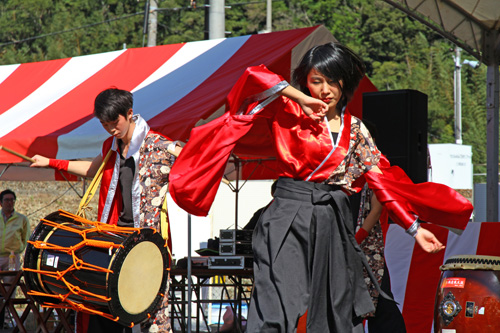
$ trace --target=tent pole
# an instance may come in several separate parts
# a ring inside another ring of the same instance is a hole
[[[191,277],[192,272],[192,268],[191,261],[192,257],[191,252],[191,214],[188,214],[188,228],[187,232],[188,238],[188,254],[187,267],[188,289],[187,301],[188,305],[187,307],[188,313],[187,328],[187,332],[190,333],[192,332],[191,324],[192,314],[191,304],[192,298],[192,280],[191,282],[192,276]]]
[[[486,217],[489,222],[499,221],[499,213],[498,209],[499,203],[498,175],[499,167],[499,84],[499,62],[500,53],[497,49],[497,41],[499,36],[499,32],[488,32],[486,35],[486,42],[485,61],[488,66],[487,73],[487,94],[486,98],[487,120],[487,180],[486,185],[487,189],[486,212]]]
[[[7,164],[3,170],[1,171],[0,176],[0,180],[1,178],[6,171],[8,170],[11,165],[12,164]]]
[[[240,165],[240,160],[235,156],[234,155],[236,171],[235,196],[235,221],[234,228],[237,229],[238,229],[238,212],[239,192],[239,185]]]

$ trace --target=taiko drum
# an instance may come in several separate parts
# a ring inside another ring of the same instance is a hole
[[[440,268],[442,272],[436,296],[434,314],[434,333],[451,333],[472,332],[476,333],[487,332],[500,332],[500,257],[488,256],[465,255],[450,257]]]
[[[26,282],[32,296],[44,306],[56,308],[69,308],[79,311],[102,316],[126,326],[133,326],[154,315],[162,300],[167,285],[168,251],[164,240],[159,233],[152,229],[123,228],[90,221],[72,214],[60,210],[42,219],[31,236],[26,250],[23,268]]]

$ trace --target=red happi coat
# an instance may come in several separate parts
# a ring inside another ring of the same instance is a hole
[[[141,228],[153,228],[162,232],[163,236],[167,238],[167,243],[171,253],[172,245],[170,231],[170,224],[165,225],[161,223],[161,215],[167,213],[161,209],[167,191],[168,171],[175,159],[168,151],[168,146],[173,143],[167,138],[151,130],[145,120],[135,113],[134,120],[136,124],[133,134],[127,157],[133,156],[135,164],[135,172],[132,187],[132,208],[134,220],[134,227]],[[103,159],[111,149],[111,155],[104,168],[100,189],[98,211],[98,220],[104,223],[116,225],[122,208],[122,201],[120,189],[118,185],[119,169],[119,157],[117,152],[116,141],[114,137],[110,137],[103,143],[102,152]],[[170,324],[168,318],[168,299],[167,292],[155,317],[151,318],[160,331],[169,331]],[[87,313],[78,313],[77,319],[76,332],[87,332],[89,316]]]
[[[102,222],[116,225],[122,208],[122,203],[121,192],[115,190],[118,188],[117,184],[113,185],[111,183],[113,176],[116,160],[118,157],[118,152],[113,151],[103,170],[103,176],[99,192],[98,216],[98,220]],[[109,214],[105,221],[102,220],[102,216],[106,201],[107,196],[110,191],[110,187],[115,194],[109,208]],[[114,141],[114,137],[110,137],[103,143],[102,152],[103,159],[106,156],[111,148]]]
[[[168,213],[162,211],[161,207],[166,195],[168,182],[168,174],[175,157],[168,152],[168,145],[176,145],[171,140],[162,135],[151,130],[145,120],[138,115],[133,115],[136,124],[128,154],[134,158],[135,166],[135,172],[132,187],[132,209],[135,228],[145,228],[150,227],[162,232],[163,236],[168,238],[168,245],[171,250],[170,224],[166,230],[162,230],[165,226],[160,227],[160,215],[164,214],[168,222]],[[99,196],[98,215],[98,220],[104,223],[117,224],[121,210],[122,201],[120,189],[118,185],[119,171],[119,158],[116,148],[116,141],[114,137],[110,137],[103,144],[102,153],[103,159],[111,149],[111,155],[104,168]]]
[[[321,183],[325,182],[342,186],[346,192],[358,192],[366,180],[373,189],[393,220],[406,229],[419,217],[423,220],[458,230],[464,230],[472,212],[472,205],[454,190],[444,185],[432,183],[413,184],[400,168],[390,166],[385,158],[378,164],[380,154],[375,146],[356,155],[356,146],[361,141],[372,141],[363,124],[345,110],[342,115],[342,123],[338,140],[334,146],[327,123],[317,124],[304,114],[297,103],[277,94],[289,84],[262,65],[248,68],[235,85],[228,96],[227,113],[205,125],[193,129],[189,140],[170,172],[170,193],[178,205],[189,213],[206,216],[214,199],[231,152],[253,153],[257,156],[276,157],[277,177],[281,176]],[[383,174],[368,171],[377,163]]]
[[[116,225],[122,208],[122,200],[119,185],[119,168],[120,160],[117,150],[117,141],[115,137],[110,137],[103,143],[102,154],[103,160],[110,150],[112,150],[111,155],[104,168],[99,194],[98,219],[101,222]],[[130,145],[127,158],[132,157],[134,158],[136,174],[134,177],[132,187],[132,210],[135,227],[140,227],[140,207],[141,195],[139,179],[136,175],[139,169],[141,148],[150,130],[149,126],[143,118],[138,115],[134,115],[135,126]]]

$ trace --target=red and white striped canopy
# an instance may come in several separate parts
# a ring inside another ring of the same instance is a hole
[[[93,158],[99,154],[102,142],[108,135],[92,114],[94,98],[102,90],[112,87],[133,91],[134,96],[134,112],[145,118],[153,129],[173,139],[186,141],[192,128],[201,120],[209,117],[224,105],[226,95],[247,66],[263,64],[289,80],[290,69],[311,46],[335,40],[323,26],[230,38],[124,50],[50,61],[0,66],[0,145],[28,156],[38,154],[61,159],[78,159]],[[44,180],[58,178],[53,170],[30,169],[27,162],[14,155],[0,150],[0,180]]]

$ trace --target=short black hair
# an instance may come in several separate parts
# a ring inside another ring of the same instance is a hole
[[[13,198],[16,199],[16,195],[15,194],[12,190],[8,189],[5,190],[0,193],[0,202],[3,202],[3,199],[5,195],[11,194],[15,197]]]
[[[340,88],[342,92],[341,100],[337,103],[337,108],[342,109],[351,99],[359,83],[365,74],[366,68],[362,59],[347,47],[337,42],[332,42],[322,45],[316,46],[308,50],[293,73],[293,82],[304,94],[311,95],[307,86],[307,76],[313,68],[337,84],[342,81],[343,85]]]
[[[120,115],[127,116],[128,111],[133,108],[133,94],[128,91],[115,88],[110,88],[105,90],[98,94],[95,100],[94,105],[94,113],[95,117],[104,122],[113,121],[117,120]]]

